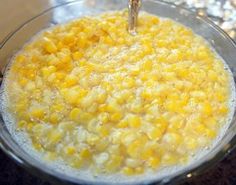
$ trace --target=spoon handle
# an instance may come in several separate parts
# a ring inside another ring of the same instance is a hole
[[[137,22],[139,9],[141,5],[141,0],[129,0],[128,9],[129,14],[128,21],[128,30],[130,34],[135,35],[136,35],[136,32]]]

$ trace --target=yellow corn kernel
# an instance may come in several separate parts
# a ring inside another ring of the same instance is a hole
[[[28,91],[34,91],[36,87],[34,82],[30,81],[26,84],[25,89]]]
[[[120,112],[121,108],[119,104],[114,101],[111,102],[110,101],[106,107],[106,109],[107,111],[112,113],[113,111],[113,113],[118,112]]]
[[[91,153],[89,149],[86,148],[84,149],[80,152],[80,157],[83,159],[89,159],[91,157]]]
[[[98,94],[97,97],[96,101],[100,104],[106,103],[105,102],[107,98],[107,94],[104,92],[105,93]]]
[[[212,107],[210,103],[207,102],[203,104],[202,108],[202,112],[206,115],[207,115],[207,116],[212,114]]]
[[[160,164],[161,161],[159,157],[155,156],[156,157],[150,157],[148,160],[148,166],[149,164],[152,169],[156,169]]]
[[[137,128],[141,126],[141,120],[139,116],[135,115],[131,115],[127,117],[127,120],[130,127]]]
[[[107,162],[105,167],[108,172],[112,172],[118,170],[120,167],[123,159],[122,156],[119,156],[114,154],[114,155],[111,156],[109,161]]]
[[[226,105],[221,105],[220,107],[219,105],[218,112],[222,115],[226,115],[229,111],[229,107]]]
[[[135,174],[135,170],[132,168],[128,167],[124,167],[122,170],[122,174],[123,173],[126,175],[131,176],[129,175],[134,175]]]
[[[45,41],[44,45],[44,49],[48,52],[50,53],[54,53],[58,50],[57,49],[56,45],[53,43],[54,42],[49,39],[45,37],[44,36],[44,41]]]
[[[79,60],[83,57],[83,53],[78,51],[77,51],[72,54],[73,58],[73,59],[78,61]]]
[[[74,158],[70,163],[71,166],[75,168],[79,168],[78,169],[82,167],[83,163],[83,160],[79,158]]]
[[[61,81],[65,79],[66,74],[61,72],[55,72],[55,77],[57,81],[57,82]]]
[[[28,80],[24,78],[23,78],[19,80],[19,84],[23,87],[27,84]]]
[[[107,105],[103,104],[101,104],[100,106],[99,104],[98,111],[101,113],[106,113],[107,109]]]
[[[227,97],[222,93],[220,92],[216,92],[216,97],[218,101],[222,102],[226,101]]]
[[[174,154],[167,153],[163,155],[162,159],[162,163],[166,165],[172,165],[177,163],[178,161],[178,157]]]
[[[39,143],[37,143],[32,141],[32,144],[35,149],[39,151],[42,150],[42,145]]]
[[[81,39],[79,39],[77,44],[79,48],[84,49],[86,48],[87,43],[87,39],[83,36],[79,37],[81,36],[78,37]]]
[[[139,75],[140,71],[140,69],[138,68],[132,68],[130,72],[130,75],[135,76]]]
[[[113,89],[112,85],[110,83],[106,82],[102,82],[101,85],[101,87],[105,89],[107,92],[111,92]]]
[[[75,122],[79,120],[80,113],[82,112],[81,109],[77,108],[73,108],[75,109],[72,109],[69,115],[69,118],[74,121],[75,121]]]
[[[151,130],[148,134],[149,138],[153,140],[158,140],[162,137],[163,133],[163,132],[160,128],[156,127],[155,127],[152,129]]]
[[[36,135],[40,136],[40,135],[42,132],[44,128],[43,124],[34,124],[32,130]]]
[[[189,71],[186,69],[178,69],[177,71],[177,75],[182,78],[184,78],[188,76],[189,75]]]
[[[67,155],[72,155],[76,153],[76,148],[73,146],[69,146],[65,149],[67,150],[65,151]]]
[[[128,121],[124,119],[120,121],[117,125],[118,128],[124,128],[128,127]]]
[[[135,102],[133,103],[132,103],[130,108],[132,112],[137,113],[139,113],[143,111],[143,107],[142,103]]]
[[[180,101],[170,101],[166,103],[166,107],[167,111],[181,113],[183,112],[183,106]]]
[[[25,56],[21,54],[22,55],[18,55],[16,58],[16,61],[20,63],[24,62],[26,60],[26,56]]]
[[[22,120],[18,122],[17,125],[19,128],[22,128],[26,126],[27,124],[28,123],[24,120]]]
[[[135,86],[135,80],[131,78],[126,78],[123,80],[123,84],[125,88],[131,88]]]
[[[216,72],[215,72],[211,70],[209,72],[208,70],[208,75],[209,79],[213,80],[211,81],[216,81],[218,77]]]
[[[102,137],[103,136],[104,137],[109,135],[109,129],[105,126],[100,126],[98,130]]]
[[[53,124],[59,123],[58,122],[60,119],[60,115],[59,117],[58,113],[52,113],[50,116],[50,122]]]
[[[135,141],[131,143],[130,143],[127,149],[127,153],[132,157],[135,158],[139,155],[140,149],[142,143],[138,142],[139,141]]]
[[[154,152],[152,148],[151,147],[147,147],[146,149],[145,147],[141,153],[141,158],[144,160],[146,160],[153,156]]]
[[[179,130],[184,127],[183,122],[182,120],[178,120],[180,121],[171,122],[173,123],[169,124],[168,129],[168,131],[173,132],[175,132]]]
[[[148,71],[149,71],[153,68],[152,67],[153,64],[151,60],[148,60],[144,62],[142,66],[142,69]]]
[[[55,112],[59,112],[63,110],[64,106],[61,104],[55,104],[53,105],[52,105],[51,109],[54,113],[55,110]]]
[[[135,174],[142,174],[144,172],[144,168],[142,167],[138,167],[136,168],[135,169]]]
[[[73,75],[68,75],[65,80],[64,85],[66,88],[69,87],[71,87],[77,84],[77,78]]]
[[[125,162],[125,165],[128,167],[135,168],[141,165],[142,163],[139,159],[127,158]]]
[[[199,125],[195,126],[195,131],[200,134],[204,134],[206,131],[206,127],[202,124],[197,124]]]
[[[198,59],[204,59],[208,58],[208,52],[203,50],[203,51],[198,52],[197,55]]]
[[[35,123],[29,122],[26,126],[27,131],[30,131],[28,132],[32,131],[34,124]]]
[[[155,81],[150,79],[151,80],[147,80],[145,83],[146,86],[151,88],[155,86],[156,82]]]
[[[75,125],[70,121],[67,121],[63,122],[63,121],[59,123],[58,128],[64,130],[65,131],[69,131],[73,130]]]
[[[153,124],[160,128],[162,129],[160,130],[165,130],[167,126],[167,121],[165,117],[164,116],[160,116],[156,118],[155,119],[153,122]]]
[[[42,119],[44,116],[44,110],[41,108],[33,108],[32,110],[31,108],[30,115],[33,119]]]
[[[109,114],[105,112],[103,112],[99,114],[98,119],[103,123],[107,123],[109,120]]]
[[[132,95],[132,93],[130,91],[126,90],[125,90],[119,94],[116,98],[117,102],[121,104],[126,102]]]
[[[100,138],[98,136],[94,135],[90,136],[87,138],[87,143],[90,145],[95,145],[97,142],[98,144],[98,142]]]
[[[209,128],[213,128],[217,127],[217,122],[215,118],[210,117],[204,120],[204,124]]]
[[[170,144],[175,147],[181,143],[183,139],[180,134],[176,133],[172,133],[174,132],[170,133],[167,133],[165,134],[163,140],[164,138],[164,141]]]
[[[80,116],[79,117],[79,121],[82,121],[80,122],[85,123],[89,121],[94,117],[91,113],[85,112],[81,112]]]
[[[190,151],[196,150],[197,146],[198,148],[198,143],[196,139],[190,137],[186,137],[188,138],[185,138],[185,142],[187,149],[192,150]]]
[[[73,44],[73,43],[75,39],[74,40],[75,36],[73,33],[69,33],[65,35],[63,39],[63,42],[66,44]]]
[[[148,90],[144,90],[141,95],[143,99],[145,99],[149,100],[153,98],[153,96],[152,92]]]
[[[61,140],[62,136],[62,133],[61,132],[57,130],[54,130],[50,132],[49,137],[50,138],[48,138],[50,143],[52,144],[56,144],[57,143]]]
[[[186,165],[188,164],[189,160],[189,156],[188,155],[184,155],[182,158],[181,156],[179,160],[181,164]]]
[[[56,67],[54,66],[48,66],[50,67],[46,67],[42,68],[42,71],[41,69],[43,77],[46,78],[48,77],[55,72],[56,72]]]
[[[210,138],[210,139],[214,139],[215,138],[217,134],[215,130],[210,129],[206,129],[205,133],[206,131],[206,136]]]
[[[96,150],[96,151],[100,152],[104,152],[105,150],[108,146],[108,141],[106,139],[105,137],[105,139],[101,139],[98,141],[97,141],[95,146]]]
[[[111,121],[116,122],[121,121],[119,120],[123,117],[122,113],[118,112],[114,113],[113,113],[110,118]]]

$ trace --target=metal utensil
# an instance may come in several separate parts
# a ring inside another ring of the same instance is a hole
[[[128,30],[130,34],[135,35],[138,33],[136,31],[137,27],[138,14],[141,4],[141,0],[129,0],[128,9]]]

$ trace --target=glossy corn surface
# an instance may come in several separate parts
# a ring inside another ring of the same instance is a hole
[[[35,148],[50,160],[61,159],[74,168],[91,168],[99,173],[115,173],[120,172],[126,175],[132,175],[144,173],[148,169],[156,170],[162,167],[182,164],[186,164],[191,154],[208,145],[214,140],[228,115],[229,109],[228,105],[230,96],[229,75],[222,62],[209,47],[202,38],[197,36],[189,29],[168,19],[164,19],[145,13],[140,14],[137,33],[134,37],[127,32],[127,11],[120,11],[103,14],[97,17],[86,17],[67,23],[42,32],[24,47],[13,60],[6,82],[10,110],[16,119],[18,131],[27,132]]]

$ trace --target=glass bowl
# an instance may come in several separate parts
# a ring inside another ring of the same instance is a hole
[[[79,0],[63,4],[49,9],[43,12],[22,25],[18,29],[8,36],[0,46],[0,67],[2,75],[12,55],[21,48],[23,44],[27,42],[34,35],[41,30],[54,25],[64,23],[75,18],[87,15],[94,15],[106,11],[117,10],[126,8],[128,0]],[[160,1],[148,0],[142,0],[142,10],[159,16],[173,19],[190,28],[196,33],[206,39],[215,50],[226,62],[230,68],[234,76],[236,75],[236,45],[225,32],[208,20],[199,16],[195,13],[180,7]],[[111,182],[96,182],[89,179],[83,179],[80,177],[73,177],[67,174],[54,170],[40,161],[35,159],[22,149],[21,146],[12,138],[5,125],[1,114],[0,121],[0,147],[14,160],[19,164],[38,176],[43,177],[57,184],[111,184]],[[233,149],[236,143],[236,136],[235,111],[234,113],[234,117],[226,133],[217,145],[205,156],[190,166],[161,178],[153,176],[148,180],[136,180],[127,184],[150,184],[155,183],[159,184],[174,183],[184,181],[203,172],[208,168],[220,160]]]

